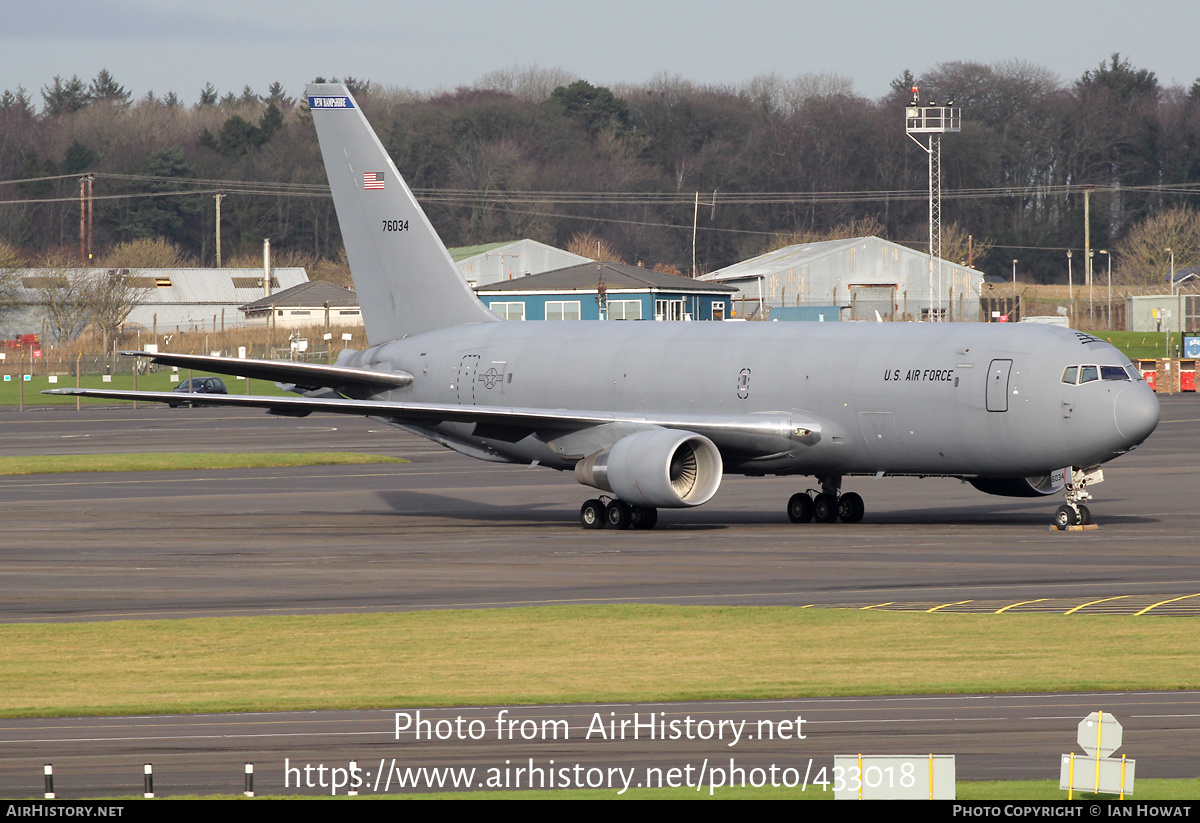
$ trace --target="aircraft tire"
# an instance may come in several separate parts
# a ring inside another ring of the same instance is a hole
[[[842,495],[838,500],[838,516],[843,522],[850,523],[858,523],[863,519],[865,512],[865,504],[861,496],[853,492]]]
[[[826,523],[835,523],[838,519],[838,505],[837,498],[831,494],[825,493],[820,493],[815,498],[813,502],[814,510],[814,518],[817,522]]]
[[[632,506],[619,500],[613,500],[608,506],[606,510],[606,525],[610,528],[621,530],[629,529],[632,523]]]
[[[584,529],[603,529],[606,524],[606,507],[604,503],[597,499],[589,499],[583,504],[580,511],[580,520],[581,524]]]
[[[652,507],[632,506],[631,521],[632,528],[639,530],[650,530],[655,528],[657,522],[658,514],[657,508]]]
[[[1080,525],[1091,525],[1093,521],[1090,511],[1086,505],[1079,505],[1079,517]]]
[[[811,522],[814,514],[814,507],[812,499],[808,494],[803,492],[792,495],[787,504],[787,512],[790,522],[798,524]]]
[[[1056,510],[1055,519],[1055,525],[1060,530],[1065,530],[1072,526],[1079,524],[1079,515],[1074,508],[1069,505],[1063,504]]]

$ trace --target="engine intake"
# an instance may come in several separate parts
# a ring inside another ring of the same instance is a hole
[[[610,448],[599,451],[579,461],[574,470],[578,483],[613,493],[621,500],[631,504],[654,507],[675,508],[698,506],[710,500],[719,487],[723,470],[723,463],[718,449],[707,437],[690,432],[665,429],[653,429],[625,436]]]

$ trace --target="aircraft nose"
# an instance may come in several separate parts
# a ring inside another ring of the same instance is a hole
[[[1156,396],[1147,386],[1133,385],[1120,392],[1115,400],[1114,409],[1115,424],[1120,435],[1135,445],[1143,441],[1156,427],[1160,418],[1160,407]]]

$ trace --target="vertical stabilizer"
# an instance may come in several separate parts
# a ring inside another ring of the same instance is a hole
[[[375,345],[395,339],[460,324],[494,321],[499,319],[482,305],[458,270],[429,221],[346,87],[341,84],[308,84],[307,94],[370,345]]]

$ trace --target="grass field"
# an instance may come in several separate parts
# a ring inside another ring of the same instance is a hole
[[[1193,688],[1200,686],[1197,623],[1183,618],[891,613],[824,609],[679,607],[619,605],[326,616],[294,616],[0,626],[5,665],[0,671],[0,715],[15,716],[289,710],[403,706],[679,700],[910,693],[954,693]],[[1122,648],[1122,655],[1086,655],[1080,649]]]
[[[114,455],[99,454],[93,455],[15,456],[0,461],[0,475],[21,475],[71,472],[138,471],[164,471],[333,465],[352,465],[378,463],[409,463],[407,459],[365,454],[342,452],[268,453],[182,453],[137,453]]]
[[[76,386],[76,378],[72,376],[59,376],[57,383],[51,383],[49,377],[39,373],[24,382],[19,374],[12,374],[10,380],[0,382],[0,406],[19,406],[23,392],[25,406],[75,405],[77,397],[40,394],[44,389],[71,388]],[[245,394],[249,383],[249,393],[272,396],[295,396],[279,389],[274,382],[262,380],[241,380],[208,372],[180,370],[179,374],[180,382],[191,376],[199,377],[212,375],[222,377],[230,393]],[[79,385],[85,388],[131,390],[135,388],[133,375],[127,371],[111,376],[111,382],[104,382],[101,375],[85,375],[80,378]],[[172,391],[179,383],[170,381],[171,371],[162,370],[154,373],[138,375],[136,389],[140,391]],[[128,401],[82,398],[81,404],[102,404],[109,405]]]
[[[1092,334],[1111,343],[1132,360],[1140,358],[1153,358],[1174,357],[1181,338],[1177,333],[1136,332],[1093,330]]]

